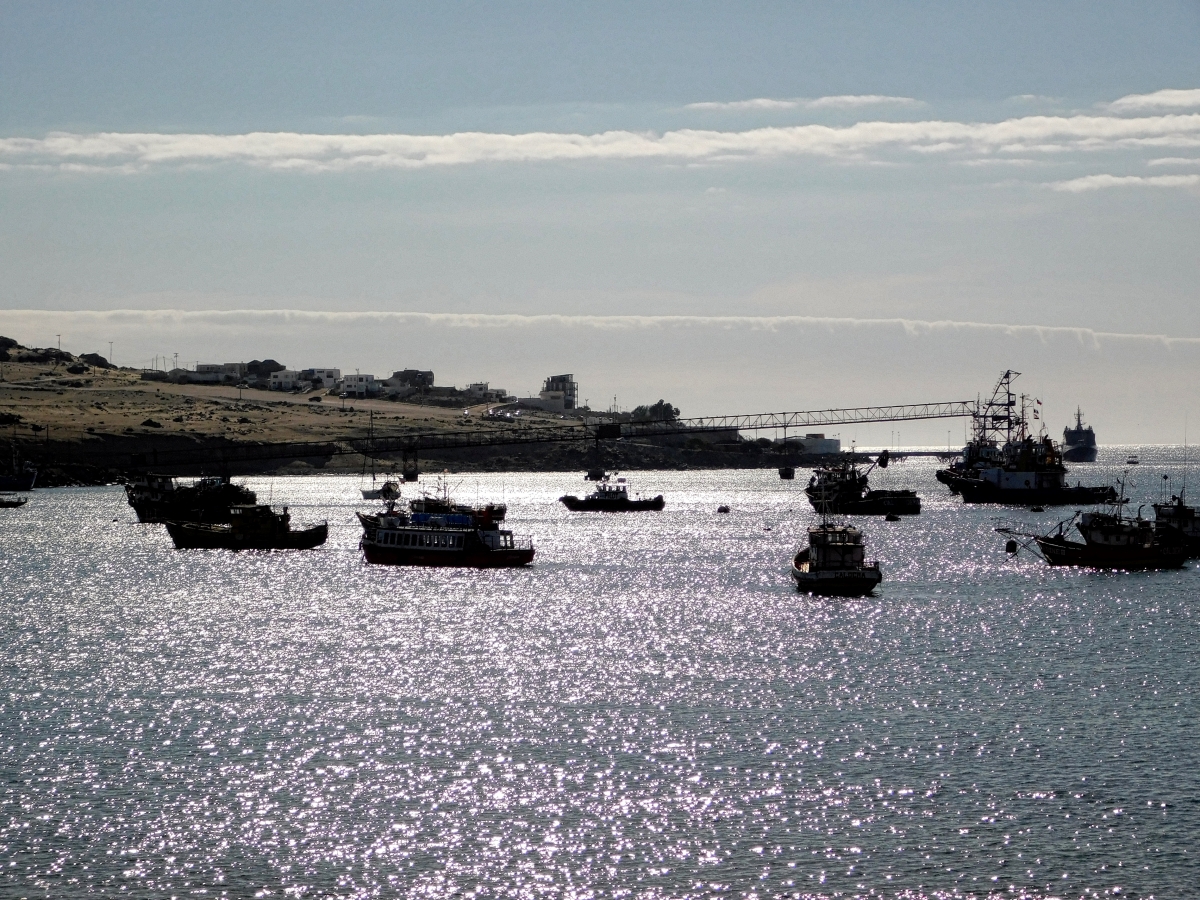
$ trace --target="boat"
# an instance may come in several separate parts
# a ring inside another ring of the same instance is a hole
[[[0,494],[0,508],[19,508],[27,503],[28,499],[23,497],[19,497],[14,494],[7,493],[5,494]]]
[[[882,581],[882,574],[877,561],[866,562],[862,533],[860,529],[844,524],[832,524],[824,517],[821,524],[808,528],[809,546],[798,551],[793,559],[791,574],[799,591],[819,595],[848,596],[863,596],[871,593]]]
[[[309,549],[325,544],[328,533],[327,522],[297,530],[291,529],[290,516],[286,507],[279,514],[268,505],[238,504],[229,507],[229,522],[225,524],[181,521],[166,521],[167,529],[177,549],[281,550],[290,549]]]
[[[126,485],[127,500],[134,509],[140,522],[149,523],[170,521],[191,522],[226,523],[231,521],[231,508],[238,505],[254,505],[257,498],[253,491],[241,485],[233,484],[228,477],[206,477],[188,481],[161,474],[147,474],[135,478]]]
[[[1083,422],[1081,409],[1077,406],[1076,422],[1074,427],[1064,427],[1062,446],[1062,453],[1064,461],[1071,462],[1094,462],[1097,457],[1097,446],[1093,428]]]
[[[1171,528],[1178,532],[1185,549],[1190,557],[1200,556],[1200,520],[1197,516],[1195,508],[1187,505],[1182,496],[1172,495],[1169,502],[1151,504],[1155,514],[1155,522],[1161,527]]]
[[[876,467],[886,468],[890,458],[889,451],[885,449],[866,471],[859,471],[852,457],[835,465],[816,468],[805,491],[813,508],[817,512],[838,515],[919,515],[921,508],[920,499],[913,490],[869,490],[868,474]]]
[[[1126,502],[1123,482],[1120,495],[1109,505],[1109,509],[1084,513],[1077,511],[1045,534],[1023,532],[1009,526],[998,527],[996,531],[1018,538],[1025,538],[1025,546],[1038,552],[1047,563],[1053,566],[1070,566],[1105,569],[1140,570],[1181,568],[1189,556],[1182,534],[1170,526],[1142,518],[1139,511],[1133,518],[1124,514],[1123,507]],[[1083,538],[1082,542],[1068,537],[1072,527]],[[1009,552],[1017,553],[1018,541],[1009,540]]]
[[[661,494],[653,498],[629,497],[627,480],[623,477],[606,476],[597,483],[596,490],[582,498],[571,495],[561,496],[560,501],[572,511],[597,511],[618,512],[641,511],[661,511],[666,504]]]
[[[360,547],[368,563],[386,565],[442,566],[488,568],[509,568],[529,565],[535,556],[531,538],[518,536],[494,523],[483,525],[469,516],[460,514],[404,513],[391,504],[384,513],[376,515],[357,514],[363,529]]]
[[[30,462],[20,463],[14,447],[11,474],[0,474],[0,491],[9,492],[25,492],[32,491],[36,482],[38,471]]]
[[[398,481],[389,479],[377,485],[373,474],[372,488],[361,488],[361,495],[364,500],[387,500],[400,496],[400,485]]]
[[[1117,498],[1112,486],[1069,486],[1061,451],[1048,436],[1033,437],[1028,430],[1029,397],[1020,394],[1020,411],[1016,412],[1017,402],[1011,383],[1021,374],[1007,369],[997,383],[991,399],[979,405],[973,416],[973,438],[964,449],[960,463],[938,471],[937,477],[967,503],[989,503],[1049,506],[1053,505],[1110,503]]]
[[[779,478],[783,480],[793,480],[795,476],[795,468],[792,466],[783,466],[778,469]]]
[[[373,452],[373,411],[370,411],[369,427],[366,452],[364,456],[362,476],[365,480],[367,459],[370,458],[371,480],[371,487],[360,489],[363,500],[389,500],[399,496],[400,490],[400,483],[394,478],[387,478],[381,483],[377,482],[376,460]]]
[[[1126,464],[1129,465],[1139,465],[1140,461],[1137,454],[1132,454],[1127,457]]]

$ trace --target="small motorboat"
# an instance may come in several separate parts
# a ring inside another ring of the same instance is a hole
[[[176,549],[282,550],[287,549],[310,549],[324,544],[328,536],[327,522],[304,529],[292,530],[290,523],[290,516],[285,506],[282,513],[277,513],[268,505],[238,505],[229,508],[229,524],[216,524],[174,521],[165,522]]]
[[[1132,454],[1127,457],[1126,464],[1129,465],[1139,465],[1140,461],[1137,454]]]
[[[0,508],[18,508],[24,505],[28,502],[27,498],[22,497],[9,493],[4,494],[0,494]]]

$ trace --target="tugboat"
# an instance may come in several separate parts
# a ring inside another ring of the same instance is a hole
[[[166,475],[147,474],[136,478],[126,485],[127,498],[142,523],[175,522],[194,522],[227,523],[231,522],[231,508],[238,505],[252,505],[256,503],[256,494],[245,486],[232,484],[228,477],[208,477],[185,483]]]
[[[290,517],[286,507],[278,514],[268,505],[239,505],[229,507],[229,524],[213,524],[196,522],[166,521],[166,527],[177,549],[279,550],[288,549],[310,549],[326,543],[328,530],[326,523],[299,530],[291,530]]]
[[[1038,552],[1051,566],[1073,566],[1106,569],[1139,570],[1181,568],[1188,556],[1182,535],[1174,528],[1144,519],[1139,514],[1132,518],[1123,514],[1122,507],[1126,502],[1122,485],[1122,495],[1112,502],[1110,511],[1076,513],[1045,534],[1025,533],[1006,526],[998,527],[997,531],[1015,538],[1026,538],[1025,547],[1032,550],[1035,545]],[[1072,525],[1083,539],[1083,543],[1067,538]],[[1016,553],[1018,541],[1010,539],[1007,550]]]
[[[1097,446],[1093,428],[1089,425],[1085,425],[1082,419],[1081,409],[1077,407],[1076,423],[1074,428],[1068,427],[1063,430],[1063,460],[1070,462],[1094,462],[1097,457]]]
[[[1059,450],[1047,435],[1036,439],[1029,433],[1026,414],[1028,397],[1020,395],[1020,414],[1013,414],[1016,403],[1011,384],[1020,373],[1009,370],[1002,375],[990,400],[980,406],[974,417],[974,437],[963,452],[963,460],[958,466],[940,470],[936,476],[967,503],[994,503],[1047,506],[1054,505],[1112,503],[1117,495],[1110,486],[1093,487],[1071,486],[1066,481],[1067,470]]]
[[[809,546],[796,552],[790,573],[799,591],[819,595],[846,596],[863,596],[871,593],[882,581],[882,575],[877,561],[866,563],[862,532],[853,526],[831,524],[823,517],[821,524],[808,528]]]
[[[387,565],[446,566],[483,568],[520,567],[529,565],[535,556],[532,541],[527,537],[516,537],[511,531],[499,528],[494,520],[481,521],[472,516],[459,513],[403,513],[392,502],[384,513],[377,515],[358,514],[364,530],[360,545],[367,563]]]
[[[666,504],[661,494],[653,498],[629,498],[628,487],[625,477],[613,478],[607,475],[597,483],[596,490],[581,499],[573,495],[565,495],[559,499],[571,511],[603,511],[618,512],[641,511],[661,511]]]
[[[921,513],[920,499],[913,490],[868,490],[868,475],[875,466],[886,469],[890,458],[889,450],[884,449],[876,461],[864,472],[860,472],[851,459],[836,465],[816,469],[805,492],[816,512],[840,515],[913,515]]]

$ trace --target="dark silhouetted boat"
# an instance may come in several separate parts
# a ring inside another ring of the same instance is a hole
[[[233,484],[227,477],[208,477],[187,481],[164,475],[148,474],[134,479],[126,485],[127,498],[141,522],[192,522],[227,523],[231,521],[231,508],[238,505],[252,505],[256,503],[256,494],[245,486]]]
[[[1200,556],[1200,521],[1195,508],[1186,504],[1182,496],[1172,496],[1169,502],[1153,504],[1157,524],[1162,527],[1171,528],[1178,532],[1181,540],[1190,557]]]
[[[1071,486],[1067,481],[1067,472],[1060,450],[1047,435],[1036,438],[1029,434],[1026,411],[1028,398],[1022,394],[1019,414],[1014,411],[1017,401],[1011,389],[1013,380],[1021,374],[1008,369],[1001,377],[990,400],[980,405],[973,417],[973,438],[964,449],[961,462],[937,472],[937,477],[966,502],[1045,506],[1075,504],[1083,505],[1112,502],[1117,496],[1111,486]]]
[[[614,478],[607,476],[596,484],[596,490],[582,498],[571,495],[561,496],[560,501],[572,511],[604,511],[608,512],[659,511],[664,508],[665,502],[662,494],[652,498],[629,498],[627,481],[624,477]]]
[[[820,513],[839,515],[915,515],[921,512],[920,499],[913,490],[869,490],[868,474],[876,465],[886,469],[890,456],[889,451],[885,449],[880,454],[876,462],[864,472],[859,470],[851,459],[837,464],[816,469],[805,491],[814,510]]]
[[[27,498],[17,496],[13,494],[0,494],[0,508],[18,508],[24,505],[28,502]]]
[[[832,524],[823,519],[822,524],[808,528],[809,546],[798,551],[793,559],[791,574],[800,592],[820,595],[847,596],[863,596],[870,593],[882,582],[882,575],[877,561],[866,562],[862,531],[850,525]]]
[[[1182,534],[1176,529],[1156,521],[1143,519],[1140,514],[1132,517],[1123,514],[1123,507],[1126,503],[1122,484],[1121,496],[1112,502],[1108,510],[1075,514],[1044,534],[1023,532],[1008,526],[997,528],[998,532],[1023,539],[1027,549],[1034,549],[1052,566],[1072,566],[1105,569],[1137,570],[1178,568],[1184,565],[1188,554]],[[1069,537],[1072,528],[1083,538],[1082,542]],[[1017,552],[1017,541],[1009,541],[1009,552]]]
[[[473,516],[456,513],[405,513],[391,508],[379,515],[358,514],[364,530],[360,545],[367,563],[387,565],[433,566],[491,568],[523,567],[532,562],[535,552],[530,538],[517,536],[493,523],[482,526]]]
[[[1097,457],[1097,446],[1093,428],[1083,422],[1081,409],[1077,407],[1077,411],[1075,427],[1064,427],[1062,449],[1063,459],[1068,462],[1094,462]]]
[[[234,505],[229,510],[229,523],[223,524],[166,521],[166,527],[177,549],[279,550],[294,549],[310,549],[324,544],[328,535],[327,523],[296,530],[291,529],[290,516],[285,506],[283,513],[276,513],[269,505]]]

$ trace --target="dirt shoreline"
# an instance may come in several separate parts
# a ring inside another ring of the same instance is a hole
[[[278,445],[306,442],[331,444],[365,439],[372,428],[376,437],[398,437],[415,433],[452,433],[499,426],[483,416],[487,406],[452,409],[375,399],[350,401],[319,394],[298,395],[214,385],[181,385],[143,380],[137,371],[94,369],[85,374],[68,374],[63,366],[6,362],[0,384],[0,471],[5,471],[14,455],[39,467],[38,485],[106,484],[150,466],[172,474],[277,474],[358,473],[365,467],[360,454],[329,455],[316,446],[312,457],[238,461],[239,449],[255,453]],[[774,468],[785,463],[783,457],[749,442],[734,449],[693,446],[684,448],[627,440],[597,443],[582,441],[501,445],[432,451],[420,458],[421,471],[578,471],[601,466],[610,469]],[[501,427],[565,427],[576,423],[548,413],[530,415],[526,422]],[[191,463],[175,467],[168,461],[184,450]],[[385,456],[376,460],[376,470],[388,471],[393,463]],[[140,467],[129,462],[136,453],[143,459]]]

